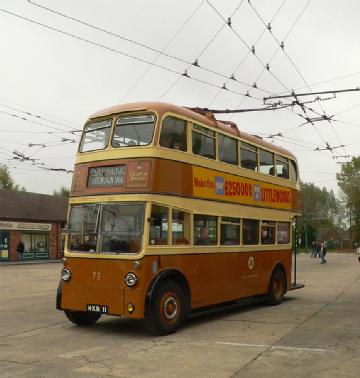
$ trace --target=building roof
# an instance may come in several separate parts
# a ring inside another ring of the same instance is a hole
[[[52,221],[57,222],[66,220],[67,213],[68,199],[63,197],[54,196],[42,194],[0,189],[0,219],[5,220],[47,221],[46,222]]]
[[[324,228],[319,228],[316,235],[317,239],[322,240],[334,238],[333,239],[343,240],[346,241],[346,240],[350,240],[350,236],[349,232],[345,231],[339,227],[322,227]]]

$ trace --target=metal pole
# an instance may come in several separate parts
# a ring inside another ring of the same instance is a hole
[[[297,240],[298,242],[297,233],[297,217],[295,217],[295,235],[294,252],[294,287],[296,284],[296,279],[297,261]]]

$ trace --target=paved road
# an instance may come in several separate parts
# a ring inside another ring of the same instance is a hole
[[[360,265],[354,255],[329,254],[328,264],[321,265],[318,260],[301,254],[298,259],[298,281],[306,283],[306,288],[288,293],[283,304],[276,307],[270,307],[263,304],[252,304],[192,318],[175,334],[164,337],[150,336],[143,330],[141,322],[113,317],[104,317],[94,326],[87,328],[77,327],[69,323],[61,312],[55,310],[55,295],[60,268],[60,264],[0,266],[0,377],[202,377],[359,377],[360,360]]]

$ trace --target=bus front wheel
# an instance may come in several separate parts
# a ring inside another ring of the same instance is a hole
[[[181,287],[174,281],[169,280],[164,282],[155,292],[150,307],[146,313],[145,318],[145,326],[152,334],[163,335],[175,332],[185,319],[185,294]]]
[[[273,306],[278,305],[281,303],[284,297],[285,291],[285,277],[283,271],[280,269],[276,269],[273,273],[270,282],[269,287],[268,298],[269,304]]]
[[[93,313],[82,311],[76,311],[64,310],[66,317],[73,323],[77,325],[82,326],[91,325],[97,322],[97,321],[101,316],[101,314],[97,313]]]

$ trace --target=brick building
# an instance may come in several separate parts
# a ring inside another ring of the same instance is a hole
[[[41,194],[0,189],[0,261],[5,260],[17,260],[19,257],[16,251],[17,243],[22,240],[25,246],[24,259],[51,259],[62,258],[61,237],[61,230],[65,224],[67,211],[68,199],[64,198]]]
[[[320,228],[317,232],[316,236],[317,240],[327,240],[328,248],[333,249],[337,249],[341,251],[347,251],[351,250],[350,243],[350,236],[349,232],[345,231],[338,227],[329,227],[325,228]]]

